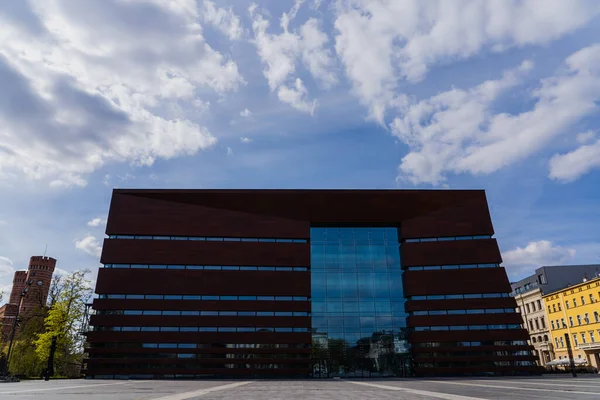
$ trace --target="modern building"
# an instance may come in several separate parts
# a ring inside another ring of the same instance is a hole
[[[0,307],[0,319],[2,326],[0,333],[2,341],[9,339],[17,314],[24,318],[33,310],[38,309],[46,305],[49,290],[51,283],[53,273],[56,266],[56,259],[44,256],[34,256],[30,258],[28,269],[24,271],[21,270],[14,273],[13,283],[8,303]]]
[[[570,342],[574,360],[577,365],[586,365],[600,368],[600,278],[596,277],[590,279],[584,278],[578,283],[548,294],[543,297],[550,321],[550,330],[555,349],[556,361],[569,359],[567,338]]]
[[[496,240],[484,191],[428,190],[123,190],[113,190],[97,283],[90,324],[94,329],[87,334],[86,375],[91,378],[135,377],[147,378],[252,376],[256,377],[411,376],[535,373],[539,371],[511,291]]]
[[[538,356],[540,366],[544,367],[555,358],[553,341],[551,340],[549,319],[543,299],[544,295],[578,282],[585,277],[592,277],[597,276],[600,265],[569,265],[567,266],[546,266],[536,269],[535,273],[517,282],[510,284],[513,290],[511,294],[515,299],[518,306],[517,311],[521,313],[524,324],[530,334],[530,342],[535,348],[534,353]]]

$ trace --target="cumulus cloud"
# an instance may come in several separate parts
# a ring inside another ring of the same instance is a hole
[[[235,154],[234,153],[231,147],[227,147],[226,150],[226,152],[227,156],[231,156]]]
[[[590,142],[593,141],[596,136],[596,132],[591,130],[590,131],[584,132],[577,135],[576,136],[576,141],[580,144],[585,144]]]
[[[241,137],[240,140],[242,143],[248,143],[252,142],[252,139],[248,137]]]
[[[486,81],[475,87],[468,90],[453,89],[413,104],[406,108],[402,115],[394,119],[390,126],[392,133],[409,146],[411,150],[402,160],[400,170],[405,178],[416,184],[427,183],[438,185],[445,181],[444,172],[458,169],[457,163],[467,156],[467,148],[476,149],[479,136],[483,136],[480,127],[489,125],[489,108],[498,97],[507,90],[519,84],[523,76],[532,68],[532,64],[527,61],[515,69],[506,71],[500,79]]]
[[[524,247],[516,247],[515,249],[504,252],[502,256],[505,266],[513,272],[531,270],[542,266],[557,265],[565,264],[575,256],[575,249],[554,245],[550,241],[544,240],[534,242],[530,242]]]
[[[279,86],[277,93],[278,97],[281,101],[290,105],[294,108],[301,111],[307,112],[313,115],[317,105],[317,101],[315,100],[310,101],[308,98],[308,93],[301,79],[297,78],[293,85],[288,86],[286,85]]]
[[[489,174],[524,159],[546,147],[558,136],[568,134],[576,122],[598,111],[596,103],[600,98],[600,45],[593,45],[575,52],[565,60],[565,68],[554,76],[541,80],[538,87],[532,93],[535,102],[532,108],[517,114],[493,113],[491,107],[504,90],[520,83],[519,75],[532,68],[531,62],[524,62],[517,70],[509,71],[499,80],[485,82],[468,90],[453,89],[406,107],[402,115],[394,119],[391,125],[392,132],[410,147],[410,151],[402,160],[400,167],[400,178],[409,180],[414,183],[427,183],[437,185],[444,181],[447,173]]]
[[[590,0],[577,0],[566,2],[559,0],[502,0],[490,1],[466,0],[457,2],[410,0],[399,1],[395,0],[343,0],[339,2],[335,27],[337,31],[335,48],[358,97],[369,108],[371,117],[382,123],[386,109],[394,106],[399,99],[396,91],[399,81],[406,80],[413,82],[421,80],[432,66],[453,60],[472,57],[483,49],[502,51],[512,47],[547,43],[581,27],[600,13],[600,3]]]
[[[205,0],[203,4],[203,9],[202,9],[204,20],[212,25],[224,34],[231,40],[238,40],[242,38],[243,33],[243,29],[241,25],[240,19],[233,11],[231,7],[227,9],[216,7],[214,2]]]
[[[102,248],[101,244],[95,236],[89,234],[80,240],[76,240],[75,245],[76,248],[88,254],[99,258],[101,254]]]
[[[5,257],[0,256],[0,279],[2,278],[6,278],[8,277],[12,279],[12,277],[15,271],[13,264],[11,260]]]
[[[105,219],[99,218],[95,218],[87,222],[87,225],[91,227],[98,227],[103,226],[105,225],[107,221]]]
[[[564,182],[572,182],[595,168],[600,168],[600,139],[593,144],[583,145],[572,151],[564,154],[557,154],[552,157],[549,162],[549,178]]]
[[[240,112],[240,116],[245,117],[250,117],[252,114],[252,112],[246,108],[244,110]]]
[[[203,39],[196,2],[122,1],[48,0],[23,3],[19,15],[10,12],[14,7],[0,14],[0,79],[3,83],[0,100],[0,179],[14,178],[23,175],[30,179],[46,179],[55,187],[86,185],[85,175],[110,162],[129,162],[140,165],[151,165],[156,159],[190,155],[215,144],[216,138],[204,127],[183,116],[171,120],[164,111],[181,99],[194,100],[197,89],[209,90],[218,94],[236,90],[244,82],[235,63],[208,45]],[[25,12],[29,18],[18,18]]]
[[[263,72],[272,91],[277,93],[280,100],[301,111],[313,113],[315,103],[307,99],[308,93],[304,85],[296,73],[297,64],[301,63],[305,66],[312,76],[322,87],[327,88],[335,84],[337,80],[333,70],[335,63],[331,50],[326,47],[329,40],[326,34],[321,30],[319,21],[313,18],[308,19],[300,28],[298,32],[289,30],[289,22],[294,19],[299,8],[303,2],[297,1],[289,13],[283,13],[279,23],[283,33],[277,34],[268,33],[269,21],[253,7],[249,10],[253,18],[252,26],[254,35],[253,42],[265,67]]]

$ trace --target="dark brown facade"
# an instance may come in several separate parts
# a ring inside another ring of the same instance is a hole
[[[404,376],[537,372],[515,304],[505,270],[499,266],[501,260],[484,191],[356,190],[114,190],[110,209],[101,261],[106,267],[100,269],[91,320],[94,330],[88,333],[88,377],[138,376],[153,377],[251,376],[346,376],[389,374]],[[374,279],[376,292],[379,277],[401,276],[402,287],[387,286],[389,294],[370,293],[374,311],[364,311],[365,296],[328,299],[317,288],[319,280],[340,276],[344,286],[345,272]],[[340,249],[347,244],[343,235],[350,231],[355,248],[374,248],[378,229],[388,229],[380,247],[396,253],[398,265],[379,261],[373,254],[367,267],[361,266],[360,256],[331,258],[329,253],[317,261],[316,248],[337,249],[334,241],[311,237],[331,227],[340,228]],[[372,231],[362,240],[360,229]],[[355,302],[361,310],[347,312]],[[341,343],[342,350],[338,356],[334,348]],[[373,334],[364,336],[368,325]],[[398,370],[398,360],[407,365]],[[390,239],[390,229],[394,232],[395,242]]]

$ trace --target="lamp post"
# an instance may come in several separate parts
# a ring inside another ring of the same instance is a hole
[[[24,298],[27,294],[29,290],[29,287],[33,285],[34,281],[33,279],[29,279],[26,283],[26,286],[23,290],[20,295],[19,302],[16,313],[13,323],[7,354],[4,375],[7,376],[9,375],[9,369],[11,353],[18,322],[20,311]],[[38,280],[36,285],[40,286],[44,283],[42,282],[44,281]],[[31,276],[35,276],[35,272],[33,272]]]
[[[570,360],[570,367],[572,374],[573,377],[577,377],[575,365],[575,361],[573,357],[573,354],[570,340],[569,335],[570,334],[566,333],[564,335],[566,342],[569,360]]]

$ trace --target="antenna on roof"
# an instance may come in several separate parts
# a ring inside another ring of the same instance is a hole
[[[44,258],[46,255],[48,245],[46,245],[45,248],[43,256]]]

